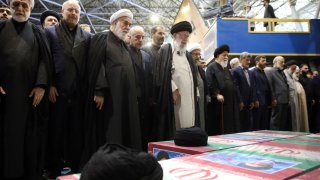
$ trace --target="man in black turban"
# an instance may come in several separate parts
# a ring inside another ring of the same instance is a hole
[[[208,135],[230,133],[234,133],[239,131],[239,104],[240,96],[239,91],[235,84],[228,68],[227,69],[228,61],[228,56],[230,49],[228,45],[220,45],[214,52],[215,61],[209,65],[206,71],[206,75],[209,91],[211,98],[211,102],[208,106],[208,122],[206,128]]]
[[[230,49],[228,45],[224,44],[225,45],[222,45],[219,47],[215,49],[214,53],[214,57],[216,58],[221,54],[225,52],[225,51],[229,53],[230,51]]]
[[[199,125],[197,115],[198,110],[196,105],[197,101],[197,69],[191,55],[186,50],[190,34],[192,31],[192,25],[187,21],[182,21],[172,26],[171,31],[170,31],[173,37],[173,44],[164,44],[159,51],[160,56],[159,74],[160,91],[159,92],[159,105],[157,115],[159,118],[157,126],[157,134],[164,134],[162,140],[167,140],[172,139],[175,128],[179,128],[190,127],[195,125]]]
[[[191,24],[187,21],[182,21],[178,23],[173,25],[170,31],[170,32],[173,36],[174,33],[182,32],[180,31],[186,31],[190,33],[192,33],[192,28]]]
[[[305,130],[301,128],[299,128],[304,126],[302,122],[305,121],[301,118],[300,120],[300,114],[302,114],[301,110],[303,109],[302,106],[302,104],[300,104],[298,94],[299,93],[297,88],[298,88],[296,84],[294,74],[296,70],[297,66],[298,63],[294,60],[290,60],[285,63],[285,65],[286,69],[283,71],[286,77],[287,82],[289,89],[289,106],[291,110],[291,118],[287,118],[290,120],[291,120],[291,127],[293,128],[288,130],[297,131],[303,131]]]
[[[107,144],[103,146],[95,153],[84,167],[81,175],[80,180],[121,180],[162,180],[163,174],[162,168],[155,158],[150,154],[133,150],[117,144]]]
[[[50,26],[54,26],[56,23],[57,25],[60,20],[60,17],[58,13],[54,11],[50,10],[47,10],[43,12],[40,17],[40,22],[43,28],[46,28]]]

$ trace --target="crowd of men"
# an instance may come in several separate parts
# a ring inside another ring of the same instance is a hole
[[[116,143],[132,148],[146,151],[148,142],[155,141],[172,140],[176,129],[197,126],[205,130],[209,135],[231,133],[263,129],[320,132],[320,112],[319,108],[320,92],[320,76],[308,77],[308,65],[302,63],[300,71],[295,60],[291,60],[286,63],[284,57],[278,56],[273,59],[273,67],[266,67],[266,56],[253,57],[249,52],[242,52],[237,63],[231,63],[235,66],[230,70],[229,59],[230,46],[226,45],[219,46],[214,52],[214,58],[207,66],[201,58],[201,48],[199,44],[188,45],[189,36],[192,32],[192,25],[186,20],[173,25],[170,31],[174,43],[164,43],[165,29],[162,25],[153,27],[151,31],[151,46],[143,45],[145,34],[144,29],[139,26],[131,27],[134,16],[130,10],[122,9],[114,13],[110,18],[110,31],[93,34],[89,30],[81,29],[88,27],[79,24],[80,14],[80,6],[78,0],[68,0],[63,3],[61,11],[62,18],[58,13],[49,10],[44,12],[40,19],[42,27],[37,26],[28,21],[34,5],[34,0],[11,0],[9,6],[0,7],[0,128],[0,179],[13,179],[34,180],[41,179],[44,171],[53,178],[62,174],[79,172],[98,148],[106,143]],[[251,61],[255,61],[255,66],[249,68]]]

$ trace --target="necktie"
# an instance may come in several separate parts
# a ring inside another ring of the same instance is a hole
[[[250,86],[250,80],[249,76],[248,71],[247,69],[244,69],[244,74],[245,74],[248,85]]]

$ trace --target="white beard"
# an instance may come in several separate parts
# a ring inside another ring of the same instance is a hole
[[[116,26],[113,33],[120,39],[124,41],[127,33],[122,31],[121,27],[116,25]]]
[[[15,15],[15,14],[13,11],[12,17],[15,21],[20,22],[24,22],[28,20],[30,16],[31,12],[29,12],[31,11],[27,12],[25,16],[21,16]]]
[[[298,75],[295,73],[293,73],[292,77],[295,81],[299,81],[299,75]]]
[[[216,62],[222,66],[224,68],[226,68],[228,64],[228,61],[221,60],[223,61],[216,60]]]
[[[177,51],[185,53],[186,51],[186,45],[181,44],[181,41],[175,40],[173,42],[174,49]]]

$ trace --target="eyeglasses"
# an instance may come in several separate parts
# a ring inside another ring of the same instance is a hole
[[[26,9],[29,8],[29,4],[25,2],[21,2],[16,1],[12,2],[11,6],[12,4],[12,8],[16,8],[20,7],[21,4],[22,8]]]
[[[144,37],[143,35],[135,35],[134,37],[137,39],[142,39],[143,41]]]
[[[122,24],[122,25],[130,27],[132,24],[132,23],[126,20],[119,20]]]
[[[182,37],[186,37],[187,39],[190,35],[190,33],[188,32],[179,32],[179,35]]]
[[[77,14],[81,12],[77,9],[75,8],[74,8],[69,8],[66,10],[70,13],[75,12]]]
[[[201,56],[201,53],[192,53],[192,55],[197,56]]]

